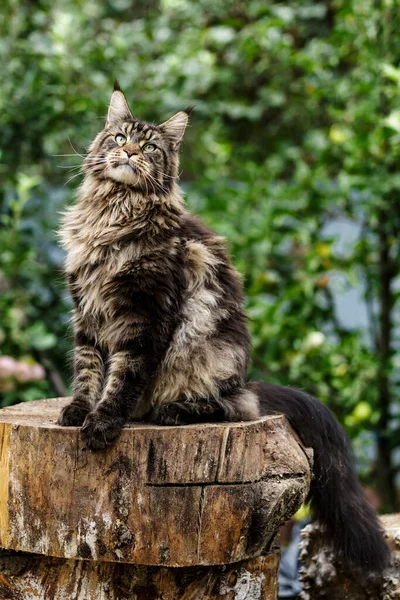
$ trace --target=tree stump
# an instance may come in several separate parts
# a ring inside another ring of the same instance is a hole
[[[52,399],[18,405],[0,411],[0,545],[3,549],[0,565],[0,597],[12,600],[65,600],[182,599],[272,599],[276,597],[277,554],[270,552],[271,542],[282,523],[296,511],[307,495],[310,481],[310,451],[303,447],[283,416],[265,417],[254,422],[206,424],[177,427],[162,427],[134,422],[125,428],[114,446],[96,453],[83,449],[78,427],[63,428],[56,424],[59,411],[70,399]]]
[[[300,557],[302,565],[300,572],[300,577],[304,588],[300,598],[306,600],[400,600],[400,514],[382,516],[381,521],[385,536],[392,551],[391,562],[387,569],[380,575],[362,576],[355,571],[338,562],[330,549],[324,546],[324,536],[317,524],[308,525],[302,532],[303,539],[300,545]]]

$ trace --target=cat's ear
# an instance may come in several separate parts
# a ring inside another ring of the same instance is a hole
[[[189,115],[195,106],[193,105],[184,110],[177,113],[165,122],[158,126],[162,131],[169,141],[171,145],[174,150],[178,150],[184,134],[188,121]]]
[[[114,91],[111,97],[107,118],[107,125],[111,125],[115,123],[119,122],[123,120],[129,120],[133,118],[133,116],[129,108],[128,104],[124,95],[117,81],[115,81],[114,86]]]

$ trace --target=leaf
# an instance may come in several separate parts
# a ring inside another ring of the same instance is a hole
[[[46,329],[43,323],[36,323],[28,328],[26,331],[27,336],[32,347],[37,350],[47,350],[56,346],[57,342],[57,338],[53,333],[49,333]]]

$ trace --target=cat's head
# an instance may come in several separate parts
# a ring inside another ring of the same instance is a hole
[[[154,193],[168,193],[178,174],[178,153],[192,107],[179,112],[160,125],[156,125],[145,122],[133,116],[125,97],[119,86],[115,84],[109,107],[106,126],[96,137],[89,149],[89,153],[85,159],[84,166],[85,171],[100,179],[110,179],[124,184],[142,192],[147,195]]]

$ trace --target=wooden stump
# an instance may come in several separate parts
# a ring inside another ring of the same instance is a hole
[[[135,423],[125,428],[116,445],[96,453],[83,449],[78,428],[63,428],[56,424],[59,411],[70,399],[53,399],[19,405],[0,410],[0,547],[7,549],[62,559],[29,558],[26,572],[16,578],[4,571],[0,578],[0,584],[17,586],[32,575],[40,588],[41,572],[50,571],[61,589],[63,580],[73,581],[78,570],[87,590],[93,584],[96,595],[84,594],[85,600],[116,598],[111,584],[109,595],[99,591],[100,580],[113,581],[122,568],[134,585],[158,590],[156,595],[140,596],[134,587],[127,593],[129,598],[189,598],[195,581],[202,581],[205,592],[192,598],[275,598],[262,593],[262,585],[252,596],[234,595],[234,587],[222,583],[230,573],[249,573],[249,581],[268,580],[265,569],[270,575],[275,555],[257,558],[269,551],[271,542],[281,524],[297,510],[307,495],[310,479],[310,452],[302,447],[283,416],[270,416],[253,422],[164,427]],[[181,594],[170,596],[159,587],[166,576]],[[8,569],[17,559],[12,554],[2,559],[8,561]],[[233,565],[228,568],[218,570],[217,565]],[[54,598],[64,600],[61,590]],[[160,570],[162,567],[180,567],[172,570]],[[156,571],[138,565],[154,566]],[[206,567],[201,578],[199,567]],[[84,564],[79,559],[91,561]]]
[[[301,598],[305,600],[400,600],[400,514],[382,516],[381,521],[386,539],[392,551],[390,566],[380,575],[362,576],[355,571],[338,562],[332,551],[324,546],[324,536],[317,524],[307,526],[302,533],[303,540],[300,545],[300,557],[302,565],[300,572],[300,577],[304,587]]]

